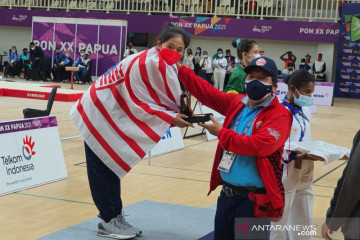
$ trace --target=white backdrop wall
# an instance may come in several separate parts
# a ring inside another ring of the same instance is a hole
[[[29,44],[31,40],[31,28],[29,27],[16,27],[4,26],[0,26],[0,52],[2,55],[4,51],[8,52],[8,51],[11,47],[12,46],[16,46],[19,54],[20,53],[21,53],[23,48],[29,48]]]

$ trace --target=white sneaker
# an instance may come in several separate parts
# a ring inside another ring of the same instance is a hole
[[[127,219],[125,219],[123,214],[119,214],[116,218],[118,219],[118,223],[120,223],[120,225],[124,225],[128,226],[131,231],[137,235],[135,236],[140,236],[142,233],[143,232],[139,229],[135,227],[134,227],[125,220]]]
[[[131,239],[135,237],[136,237],[136,235],[130,228],[130,226],[122,224],[119,223],[119,219],[115,218],[112,218],[107,224],[105,221],[101,220],[101,221],[98,225],[98,230],[97,235],[99,236],[111,238],[116,239]]]

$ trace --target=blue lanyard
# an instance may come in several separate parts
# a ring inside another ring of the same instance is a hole
[[[301,142],[302,141],[306,131],[306,125],[305,118],[307,119],[301,111],[299,111],[300,115],[302,116],[304,127],[302,126],[300,121],[296,115],[295,114],[293,115],[296,121],[299,123],[301,131],[300,137],[299,141]]]
[[[261,108],[257,113],[256,112],[250,121],[249,121],[244,130],[242,134],[245,135],[248,130],[250,127],[254,122],[256,118],[260,112]],[[236,133],[237,127],[238,125],[243,113],[245,109],[245,106],[241,111],[237,118],[236,118],[234,130]]]

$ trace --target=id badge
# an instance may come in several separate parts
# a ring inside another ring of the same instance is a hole
[[[226,151],[223,155],[223,156],[220,163],[218,167],[218,170],[228,173],[231,167],[236,156],[234,153]]]

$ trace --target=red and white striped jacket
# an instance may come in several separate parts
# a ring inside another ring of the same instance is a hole
[[[180,108],[180,100],[181,90],[177,75],[178,71],[175,64],[170,66],[164,61],[156,47],[127,57],[108,71],[97,80],[72,107],[70,114],[72,120],[87,144],[102,161],[115,173],[121,178],[151,150],[166,132],[171,125]]]

